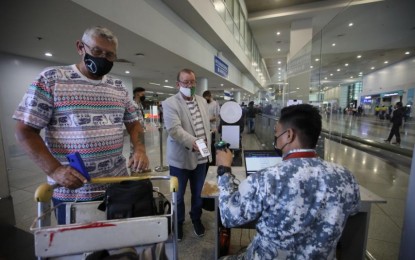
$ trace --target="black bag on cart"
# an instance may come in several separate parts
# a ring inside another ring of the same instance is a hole
[[[115,219],[147,216],[169,214],[171,209],[171,204],[163,194],[153,189],[152,181],[146,179],[145,180],[131,181],[124,181],[119,183],[113,184],[107,188],[103,202],[99,205],[98,210],[106,211],[107,219]]]
[[[107,219],[115,219],[137,217],[156,215],[153,194],[153,186],[150,180],[144,179],[146,180],[130,181],[125,181],[111,185],[107,188],[103,202],[99,205],[98,209],[104,211],[106,210]]]

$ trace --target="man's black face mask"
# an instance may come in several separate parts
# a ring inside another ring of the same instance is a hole
[[[92,57],[94,56],[87,54],[89,53],[85,53],[84,60],[85,65],[89,71],[93,74],[97,76],[103,76],[109,73],[111,70],[113,66],[113,62],[109,61],[105,58],[97,57]]]

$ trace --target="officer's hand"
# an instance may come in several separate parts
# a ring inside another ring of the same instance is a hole
[[[232,152],[228,149],[227,148],[223,150],[217,150],[216,153],[216,164],[217,166],[222,165],[222,166],[231,167],[233,156]]]

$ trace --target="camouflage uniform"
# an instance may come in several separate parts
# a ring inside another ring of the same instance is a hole
[[[319,158],[290,158],[275,166],[264,169],[250,176],[239,184],[238,190],[234,190],[232,177],[229,173],[219,177],[218,182],[220,191],[219,202],[222,224],[227,227],[234,227],[255,220],[257,233],[245,252],[238,256],[230,257],[233,259],[334,259],[336,246],[346,222],[348,216],[358,212],[360,198],[359,187],[353,175],[345,168],[339,165],[327,162]]]

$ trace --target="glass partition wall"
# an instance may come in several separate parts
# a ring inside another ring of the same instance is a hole
[[[274,100],[262,99],[263,107],[272,106],[270,114],[277,117],[281,107],[297,102],[309,103],[319,108],[323,119],[324,153],[324,159],[344,165],[354,173],[360,184],[387,200],[386,205],[373,205],[373,213],[370,218],[371,225],[368,231],[367,249],[372,259],[398,259],[409,173],[411,158],[402,154],[413,154],[415,129],[411,119],[411,110],[415,88],[414,70],[415,66],[415,19],[410,10],[414,10],[415,2],[407,0],[381,1],[361,4],[361,1],[350,1],[318,32],[313,32],[313,38],[302,50],[288,60],[284,73],[286,76],[283,82],[273,81]],[[388,135],[392,125],[388,119],[392,112],[394,103],[401,101],[407,112],[401,131],[401,147],[384,142]],[[262,116],[261,123],[265,126],[270,119]],[[260,133],[264,137],[272,134],[271,129],[266,133]],[[380,157],[373,156],[377,150]],[[351,145],[353,140],[358,146]]]

